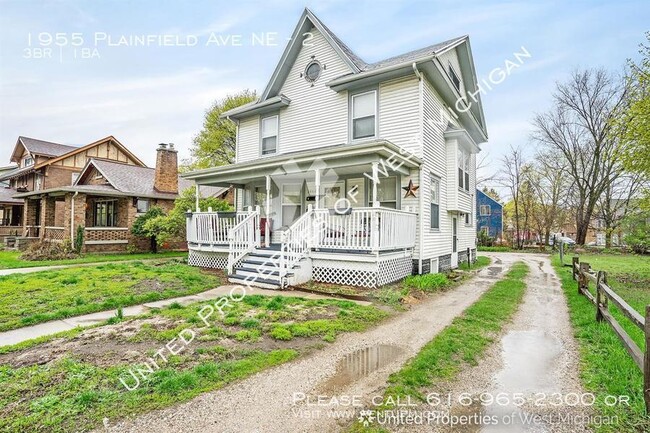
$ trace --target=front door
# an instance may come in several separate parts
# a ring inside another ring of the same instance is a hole
[[[458,266],[458,239],[457,232],[458,228],[457,223],[457,218],[453,216],[452,221],[452,246],[451,263],[451,267],[454,268]]]

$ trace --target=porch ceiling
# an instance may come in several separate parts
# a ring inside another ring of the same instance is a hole
[[[185,174],[185,178],[193,180],[200,185],[206,185],[225,186],[233,184],[245,184],[257,178],[262,178],[267,175],[276,176],[281,176],[304,173],[320,169],[324,176],[335,174],[340,175],[369,172],[373,162],[379,163],[380,170],[396,172],[407,175],[410,168],[418,168],[422,161],[416,156],[406,152],[396,145],[386,140],[381,139],[360,143],[330,146],[312,150],[282,154],[237,164],[196,171]]]

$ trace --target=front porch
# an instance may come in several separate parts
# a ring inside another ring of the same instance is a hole
[[[187,175],[198,183],[195,211],[187,213],[187,240],[191,265],[226,269],[232,282],[244,282],[271,288],[280,288],[310,280],[373,287],[402,278],[412,272],[418,217],[415,211],[420,204],[415,194],[402,195],[419,176],[419,160],[412,155],[404,155],[391,143],[367,143],[363,146],[327,149],[317,154],[268,157],[261,161],[231,165]],[[200,185],[220,186],[233,185],[236,189],[236,212],[215,212],[198,209]]]

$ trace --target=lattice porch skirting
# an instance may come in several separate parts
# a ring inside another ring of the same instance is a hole
[[[380,256],[376,262],[321,259],[313,259],[313,272],[312,279],[316,281],[328,283],[349,285],[373,288],[399,280],[411,274],[413,265],[411,257],[389,257],[383,258]]]
[[[222,269],[226,269],[228,264],[228,252],[216,252],[204,251],[190,250],[188,256],[188,265],[207,268]]]

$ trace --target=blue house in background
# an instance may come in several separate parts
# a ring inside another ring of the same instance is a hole
[[[476,207],[476,222],[477,234],[483,231],[491,237],[495,239],[502,239],[503,223],[503,205],[498,202],[480,190],[477,189],[476,200],[477,200]]]

